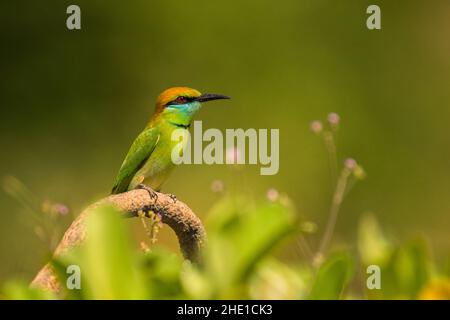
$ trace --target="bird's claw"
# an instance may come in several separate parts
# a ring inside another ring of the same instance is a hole
[[[169,196],[172,200],[175,204],[177,201],[177,197],[173,194],[169,194]]]
[[[145,190],[147,191],[152,201],[153,200],[155,202],[157,201],[158,197],[157,193],[150,187],[144,184],[141,184],[137,185],[136,189],[140,189]]]

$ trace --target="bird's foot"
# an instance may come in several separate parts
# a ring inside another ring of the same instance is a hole
[[[158,197],[157,193],[150,187],[144,184],[140,184],[136,186],[136,189],[142,189],[147,191],[151,199],[155,202],[157,201]]]
[[[177,197],[173,194],[168,194],[168,195],[172,200],[175,204],[177,201]]]

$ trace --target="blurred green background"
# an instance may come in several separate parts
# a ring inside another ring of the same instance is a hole
[[[354,157],[368,172],[367,179],[354,188],[342,208],[334,240],[353,247],[358,219],[363,212],[373,212],[386,230],[399,239],[420,233],[427,235],[439,260],[449,252],[450,202],[450,137],[448,130],[450,91],[450,43],[448,39],[450,24],[450,3],[446,1],[287,1],[184,1],[164,0],[116,2],[78,0],[82,15],[82,31],[68,31],[65,25],[66,9],[73,1],[18,1],[1,1],[0,99],[1,103],[0,148],[0,178],[11,175],[19,179],[40,199],[64,203],[74,215],[87,204],[107,194],[128,147],[151,115],[156,97],[166,87],[185,85],[206,92],[216,92],[232,96],[232,101],[206,106],[198,116],[205,128],[280,128],[280,170],[276,176],[259,176],[259,166],[248,166],[238,171],[222,166],[192,165],[178,168],[163,190],[175,194],[201,216],[217,199],[210,186],[213,180],[221,179],[227,189],[263,197],[270,187],[289,194],[300,213],[318,224],[318,235],[323,230],[332,191],[326,153],[320,140],[309,131],[309,123],[316,119],[324,119],[329,112],[337,112],[342,119],[338,142],[339,158]],[[17,201],[0,191],[0,281],[17,274],[30,279],[47,258],[48,248],[40,242],[27,221],[28,217]],[[379,4],[382,12],[382,31],[369,31],[366,27],[366,7],[371,4]],[[161,245],[178,248],[172,234],[162,235]],[[66,217],[60,224],[63,229],[72,218]],[[143,232],[136,223],[136,233]]]

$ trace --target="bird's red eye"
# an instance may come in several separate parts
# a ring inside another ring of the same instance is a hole
[[[176,98],[176,102],[182,104],[187,102],[187,101],[186,97],[180,96]]]

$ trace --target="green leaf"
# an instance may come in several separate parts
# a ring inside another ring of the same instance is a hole
[[[74,257],[69,258],[71,264],[79,264],[81,271],[83,297],[87,299],[146,299],[148,296],[142,272],[131,245],[128,233],[124,225],[125,221],[117,210],[111,207],[102,206],[93,211],[87,219],[87,236],[86,241]]]
[[[12,280],[4,284],[2,292],[3,298],[14,300],[49,300],[56,299],[56,296],[49,292],[44,290],[34,289],[30,288],[28,283],[22,281]]]
[[[409,243],[399,250],[393,263],[393,266],[395,270],[398,281],[399,288],[401,288],[408,297],[413,298],[417,295],[420,290],[429,279],[431,270],[430,259],[426,242],[422,239],[418,239]]]
[[[358,231],[358,249],[363,264],[367,266],[375,264],[380,266],[385,264],[388,260],[392,253],[393,249],[391,245],[384,235],[374,215],[370,213],[365,213],[360,220]]]
[[[336,254],[324,262],[319,269],[313,284],[311,292],[308,298],[311,300],[333,300],[342,298],[342,295],[352,276],[354,267],[352,258],[346,253],[341,254]]]
[[[76,255],[77,249],[74,249],[74,252],[69,253],[64,257],[55,258],[51,259],[50,263],[56,276],[58,280],[62,285],[62,291],[59,295],[64,299],[80,300],[84,298],[82,290],[74,289],[71,290],[66,287],[67,280],[69,275],[67,272],[68,268],[71,263],[68,261],[76,261]]]
[[[394,253],[386,266],[381,268],[381,293],[373,292],[379,290],[368,290],[369,298],[398,299],[415,299],[420,291],[429,280],[431,276],[432,268],[432,263],[429,255],[427,242],[423,239],[416,239],[397,249]]]
[[[145,254],[142,264],[142,268],[146,278],[145,283],[150,284],[149,288],[151,292],[151,299],[169,299],[182,298],[183,293],[182,290],[180,275],[182,271],[182,263],[181,258],[172,252],[166,250],[154,248],[151,252]]]
[[[267,202],[257,206],[251,201],[247,202],[242,199],[226,199],[217,205],[209,221],[208,228],[209,239],[205,257],[206,270],[216,290],[224,292],[226,297],[232,297],[234,293],[230,293],[225,289],[233,286],[236,291],[242,290],[238,284],[243,284],[254,269],[257,263],[270,253],[273,248],[289,235],[298,229],[298,221],[291,208],[280,203]]]
[[[279,300],[280,299],[304,299],[307,293],[309,280],[310,282],[311,273],[309,268],[294,268],[294,267],[277,260],[268,258],[261,263],[252,275],[249,285],[249,290],[250,298],[262,300],[271,299]]]
[[[190,263],[186,263],[181,274],[181,281],[183,289],[186,294],[188,299],[211,299],[214,293],[213,290],[213,284],[203,272]]]

